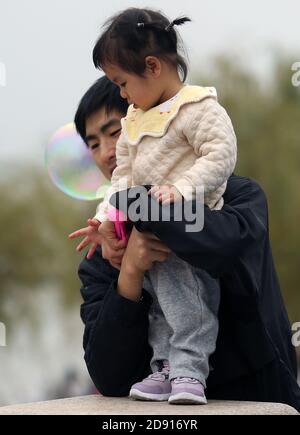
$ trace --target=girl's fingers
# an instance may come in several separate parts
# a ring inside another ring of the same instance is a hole
[[[172,199],[174,195],[171,191],[170,186],[166,185],[162,185],[164,186],[153,186],[148,192],[148,194],[150,194],[155,197],[158,201],[159,202],[163,202],[167,203],[172,202]],[[171,197],[171,201],[170,199]]]
[[[152,195],[159,190],[160,187],[158,186],[152,186],[150,190],[148,191],[148,195]]]
[[[174,193],[169,190],[165,191],[163,191],[161,195],[161,197],[162,201],[171,200],[174,198]]]
[[[74,232],[68,235],[70,236],[67,236],[71,239],[76,238],[81,236],[85,236],[87,233],[88,227],[81,229]]]
[[[160,203],[162,200],[162,193],[161,192],[157,192],[154,196],[158,203]]]
[[[96,243],[92,243],[92,245],[88,252],[87,257],[87,259],[93,258],[92,257],[94,254],[96,250],[97,246],[97,244]]]
[[[169,197],[165,199],[162,199],[162,205],[166,205],[174,202],[173,198],[171,197]]]
[[[90,241],[91,240],[87,237],[77,246],[76,250],[79,252],[84,248],[89,245]]]
[[[88,219],[87,222],[90,226],[98,227],[100,224],[100,222],[94,219]]]

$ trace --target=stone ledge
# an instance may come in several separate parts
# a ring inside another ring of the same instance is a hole
[[[100,395],[92,395],[90,396],[84,396],[41,402],[22,404],[0,407],[0,415],[297,415],[299,413],[295,409],[287,405],[276,403],[249,402],[229,401],[209,401],[208,405],[203,406],[193,405],[170,405],[166,402],[151,402],[135,401],[128,398],[114,398],[104,397]]]

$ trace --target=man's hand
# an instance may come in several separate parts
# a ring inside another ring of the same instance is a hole
[[[98,220],[92,219],[88,219],[87,224],[88,222],[88,227],[83,228],[74,232],[69,235],[69,239],[73,239],[78,237],[85,236],[83,240],[75,249],[79,252],[84,248],[90,244],[92,245],[89,250],[87,255],[87,259],[90,259],[93,255],[97,247],[97,245],[101,245],[101,236],[98,231],[100,223]]]
[[[158,202],[162,202],[162,206],[171,203],[176,202],[182,199],[182,196],[178,189],[173,185],[169,184],[164,184],[166,185],[158,186],[154,186],[149,190],[148,195],[152,195],[156,198]]]
[[[130,235],[126,251],[122,263],[122,267],[126,265],[127,270],[132,272],[137,271],[144,273],[150,269],[155,261],[164,262],[172,251],[166,246],[153,234],[148,232],[142,233],[133,228]]]
[[[161,262],[165,261],[171,252],[169,248],[164,245],[156,236],[151,233],[140,233],[133,226],[122,262],[118,282],[118,293],[125,298],[138,302],[141,296],[144,276],[145,272],[150,269],[155,261]]]
[[[110,262],[113,267],[120,269],[120,267],[127,243],[127,240],[119,240],[116,234],[115,227],[114,223],[108,220],[100,224],[98,231],[101,237],[102,243],[101,242],[102,250],[102,257]]]

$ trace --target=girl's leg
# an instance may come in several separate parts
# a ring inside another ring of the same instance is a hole
[[[169,360],[170,344],[170,339],[172,335],[172,330],[168,324],[159,304],[155,290],[152,284],[151,273],[152,268],[145,276],[144,283],[144,289],[149,292],[153,299],[153,301],[149,311],[149,330],[148,337],[149,343],[153,350],[153,355],[150,363],[151,369],[153,373],[161,369],[162,367],[162,360]]]
[[[149,343],[152,347],[153,351],[153,356],[150,363],[151,367],[153,373],[141,381],[132,385],[129,395],[133,399],[138,400],[165,401],[169,399],[171,392],[171,384],[169,380],[169,365],[167,360],[169,355],[170,339],[171,331],[159,306],[156,295],[152,286],[151,280],[148,274],[146,274],[143,285],[144,289],[150,293],[153,299],[153,302],[149,311]]]
[[[170,379],[178,377],[189,377],[198,379],[205,388],[209,370],[209,357],[215,349],[218,330],[218,321],[217,316],[220,296],[219,283],[203,270],[197,269],[180,259],[175,254],[171,254],[164,263],[155,263],[151,271],[151,280],[156,293],[158,302],[168,325],[168,334],[171,330],[169,359],[170,365]]]

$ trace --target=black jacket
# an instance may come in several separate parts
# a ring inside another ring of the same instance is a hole
[[[138,230],[153,232],[182,259],[209,272],[221,281],[221,300],[219,314],[219,332],[216,349],[209,362],[213,369],[209,375],[206,392],[208,398],[267,401],[287,403],[300,410],[300,390],[296,381],[296,354],[291,342],[291,329],[282,298],[272,256],[269,239],[267,202],[264,192],[255,181],[233,175],[229,180],[224,197],[225,205],[221,211],[212,211],[206,206],[204,212],[204,229],[199,233],[185,232],[185,222],[144,221],[135,223]],[[85,360],[92,379],[101,393],[110,396],[126,396],[133,383],[141,379],[150,372],[149,364],[152,352],[148,344],[148,310],[152,299],[143,289],[143,300],[138,303],[122,298],[117,292],[118,271],[101,257],[101,251],[97,251],[91,260],[83,260],[79,269],[79,275],[83,285],[81,291],[84,301],[81,308],[81,316],[85,326],[83,345],[85,350]],[[144,201],[154,201],[151,197],[145,196]]]

